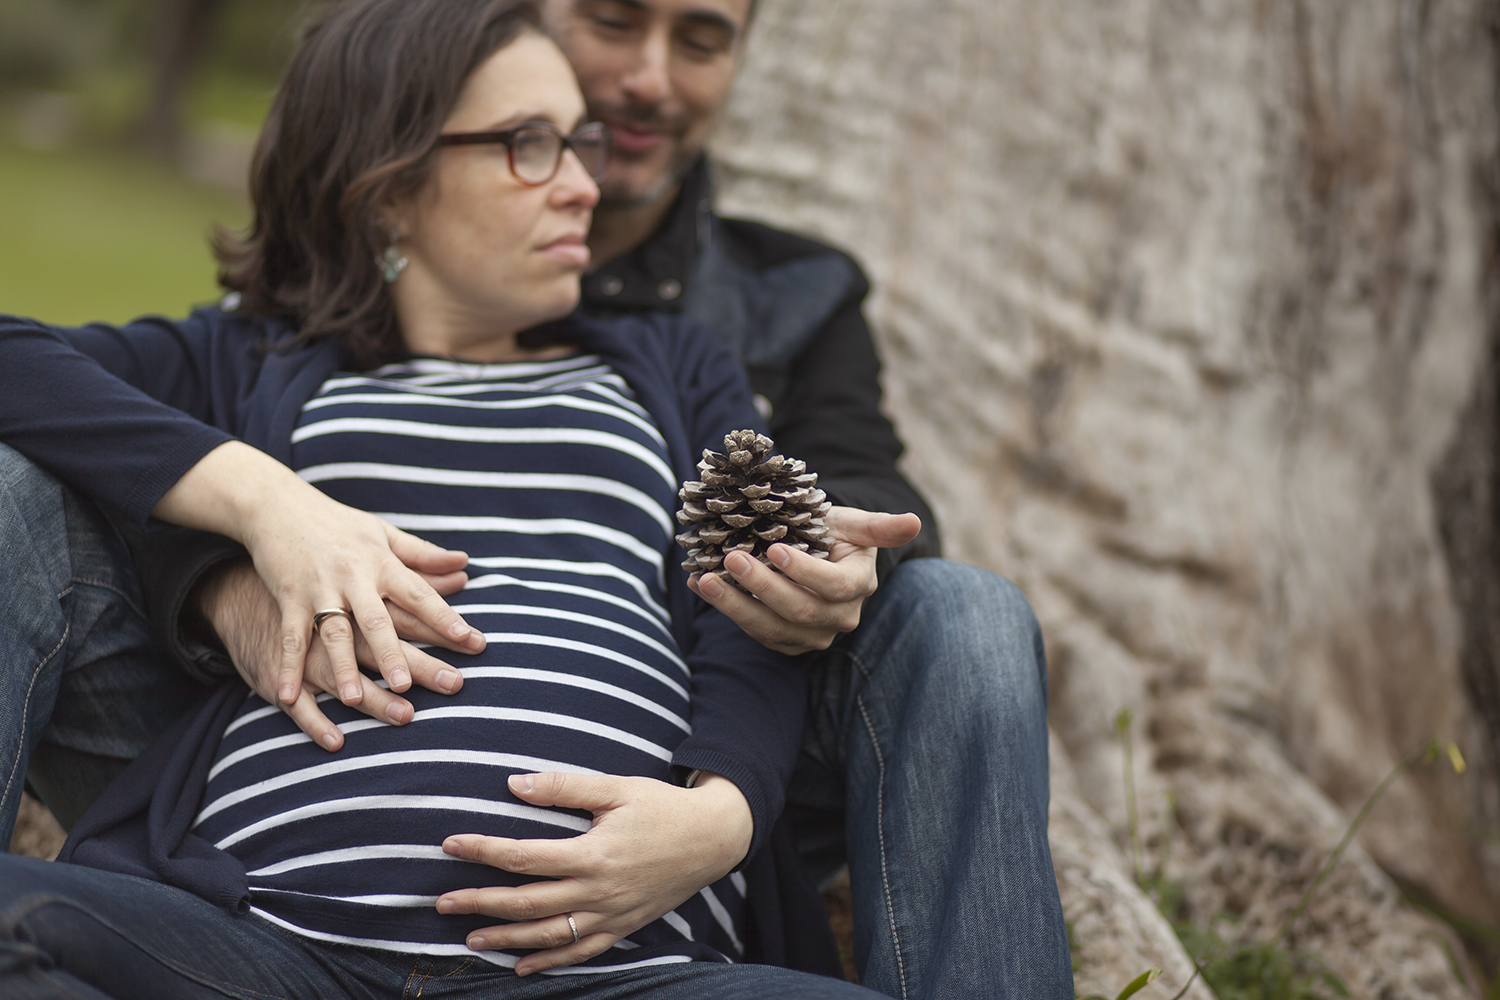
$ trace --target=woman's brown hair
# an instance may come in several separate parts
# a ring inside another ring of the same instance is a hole
[[[303,344],[328,337],[340,341],[357,369],[372,368],[402,351],[400,329],[376,259],[391,241],[380,221],[381,208],[418,191],[432,170],[437,138],[467,79],[489,56],[529,29],[539,29],[540,15],[536,0],[345,0],[309,25],[284,77],[256,146],[249,185],[255,217],[243,237],[220,232],[214,246],[223,287],[239,294],[241,311],[283,320],[297,331],[292,343]]]

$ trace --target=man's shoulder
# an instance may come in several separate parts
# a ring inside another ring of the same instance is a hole
[[[868,284],[864,272],[856,258],[840,247],[794,231],[779,228],[759,221],[715,213],[726,252],[735,262],[752,271],[762,271],[808,258],[835,257],[846,263],[864,286]]]

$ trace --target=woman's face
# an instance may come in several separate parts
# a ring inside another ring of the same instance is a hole
[[[391,289],[408,347],[416,352],[471,356],[480,360],[508,352],[515,332],[571,312],[579,297],[579,276],[590,260],[586,237],[599,190],[572,152],[565,153],[556,175],[544,185],[527,186],[512,174],[504,144],[441,147],[434,170],[421,190],[387,214],[400,231],[399,246],[410,262]],[[553,41],[529,31],[485,60],[466,82],[443,133],[501,130],[527,122],[544,121],[568,135],[584,120],[584,103],[572,70]]]

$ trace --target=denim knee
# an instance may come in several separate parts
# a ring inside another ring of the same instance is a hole
[[[997,687],[1023,702],[1039,697],[1045,713],[1046,663],[1041,629],[1028,599],[1012,582],[990,571],[941,559],[922,559],[903,562],[882,583],[865,622],[887,642],[898,642],[923,653],[922,671],[929,680],[982,697]]]

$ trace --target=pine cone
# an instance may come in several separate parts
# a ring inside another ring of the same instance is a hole
[[[721,567],[725,554],[739,550],[771,566],[765,551],[778,541],[819,558],[826,558],[833,545],[822,519],[831,507],[824,492],[815,488],[817,478],[802,461],[773,454],[774,441],[751,430],[739,430],[725,436],[726,455],[705,449],[698,467],[703,480],[686,482],[678,494],[684,505],[676,519],[688,529],[675,540],[689,552],[682,566],[690,572],[716,573],[724,582],[735,583],[731,575]]]

